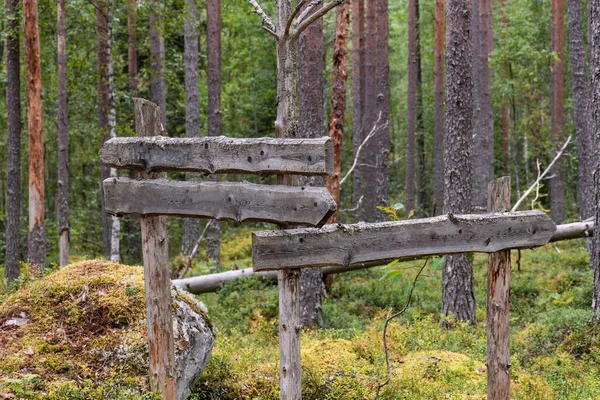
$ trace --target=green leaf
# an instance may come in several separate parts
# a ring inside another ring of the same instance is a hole
[[[393,209],[397,210],[404,209],[404,205],[403,204],[398,202],[393,205]]]

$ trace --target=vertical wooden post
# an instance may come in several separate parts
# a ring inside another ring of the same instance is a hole
[[[166,216],[142,216],[141,221],[142,246],[145,282],[147,317],[147,333],[149,345],[150,382],[151,390],[162,394],[163,400],[176,400],[175,364],[171,307],[171,286],[170,273],[168,265],[168,246],[166,220]],[[137,136],[159,136],[163,130],[160,120],[160,109],[156,104],[140,98],[134,98],[135,127]],[[165,173],[141,173],[139,177],[153,179],[161,177]]]
[[[487,305],[486,321],[487,325],[487,381],[488,385],[487,396],[488,400],[510,400],[510,340],[509,317],[510,306],[509,299],[511,262],[510,249],[497,252],[489,255]],[[491,182],[488,187],[488,212],[494,212],[506,211],[510,209],[510,177],[501,177]]]
[[[302,326],[300,324],[299,283],[300,273],[300,269],[284,269],[278,271],[279,305],[279,336],[280,358],[280,400],[301,400],[301,373],[300,350],[300,335]]]

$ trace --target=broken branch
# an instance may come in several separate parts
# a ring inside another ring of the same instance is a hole
[[[272,21],[270,17],[266,14],[262,8],[256,1],[257,0],[249,0],[251,5],[254,7],[254,12],[255,12],[262,17],[263,22],[266,26],[268,32],[272,34],[273,34],[277,37],[278,36],[275,34],[276,30],[275,26]]]
[[[335,7],[343,3],[345,0],[335,0],[324,6],[309,16],[304,20],[300,22],[298,27],[295,30],[292,35],[297,39],[301,33],[311,24],[318,19],[324,16],[328,12]]]

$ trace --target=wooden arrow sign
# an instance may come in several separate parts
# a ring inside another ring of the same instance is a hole
[[[138,180],[126,178],[108,178],[103,182],[105,205],[107,212],[114,214],[168,215],[211,218],[222,220],[251,221],[261,221],[286,224],[297,224],[313,226],[323,225],[336,209],[336,203],[325,187],[296,187],[230,182],[184,182],[161,179],[151,180]]]
[[[296,229],[253,233],[253,267],[255,271],[274,270],[278,269],[335,266],[351,267],[358,264],[383,264],[394,259],[432,255],[477,252],[493,253],[505,249],[528,248],[546,244],[552,236],[557,227],[545,213],[538,211],[522,212],[454,216],[450,214],[437,217],[396,222],[327,225],[320,229]]]
[[[275,174],[333,175],[332,141],[329,137],[310,139],[280,139],[270,138],[246,139],[223,137],[181,138],[158,137],[123,137],[110,139],[101,147],[100,156],[103,163],[115,168],[123,168],[140,169],[148,171],[167,171],[171,170],[194,171],[205,173],[248,173],[264,175]]]

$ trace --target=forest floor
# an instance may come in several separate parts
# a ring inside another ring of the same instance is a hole
[[[511,280],[511,345],[512,399],[600,399],[600,348],[595,344],[600,336],[600,328],[591,324],[591,304],[593,275],[583,239],[559,243],[560,254],[550,246],[521,252],[520,271],[517,265],[517,251],[512,251],[513,269]],[[303,331],[301,342],[304,399],[373,399],[378,385],[387,378],[382,338],[383,325],[390,309],[398,310],[404,307],[414,278],[422,264],[421,260],[335,275],[332,291],[323,301],[324,329]],[[451,330],[440,328],[442,258],[431,259],[417,283],[410,306],[404,314],[392,322],[388,331],[391,374],[391,382],[380,391],[379,399],[486,399],[486,344],[485,301],[487,281],[487,255],[476,255],[474,261],[477,310],[477,326],[456,323]],[[277,286],[273,283],[251,278],[230,283],[217,292],[198,296],[207,306],[219,333],[212,357],[195,393],[196,399],[278,399]],[[223,245],[225,261],[245,267],[249,264],[250,242],[237,238]]]
[[[600,328],[591,324],[592,273],[583,240],[558,243],[560,254],[550,246],[521,252],[520,271],[516,265],[517,251],[512,253],[511,312],[512,399],[600,399],[600,349],[596,343],[600,335]],[[422,260],[335,275],[332,289],[323,302],[324,329],[302,331],[303,399],[373,399],[378,384],[387,378],[382,339],[383,324],[390,309],[398,310],[404,307],[414,278],[422,264]],[[379,395],[379,399],[486,399],[486,328],[485,323],[486,255],[475,255],[477,326],[455,323],[452,329],[440,328],[442,258],[431,259],[417,282],[411,304],[406,313],[392,322],[387,332],[392,378]],[[254,278],[230,282],[217,292],[196,296],[207,305],[212,322],[217,328],[217,339],[210,362],[194,391],[191,399],[278,399],[277,284]],[[222,248],[224,269],[249,266],[251,261],[251,243],[249,231],[225,232]],[[6,377],[8,362],[0,366],[0,394],[17,389],[30,394],[13,398],[35,398],[35,387],[45,377],[28,375],[18,379]],[[134,300],[143,313],[142,294],[124,291],[120,299],[128,304]],[[54,359],[65,358],[50,345]],[[193,273],[206,272],[208,268],[199,264]],[[78,289],[68,285],[76,296]],[[91,360],[86,368],[94,368]]]

